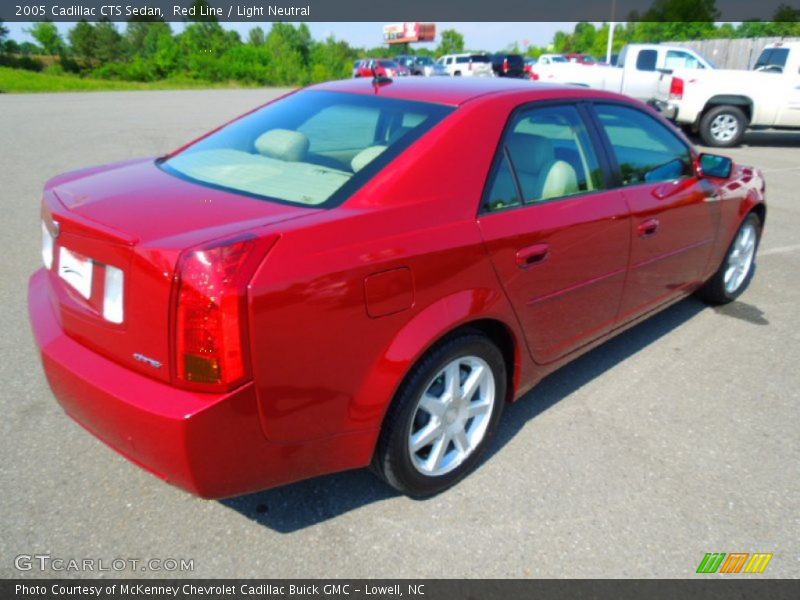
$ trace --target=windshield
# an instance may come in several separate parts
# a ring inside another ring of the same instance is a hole
[[[430,65],[434,64],[432,59],[428,56],[421,56],[416,58],[417,64],[418,64],[426,66],[430,66]]]
[[[553,62],[564,63],[569,62],[567,58],[559,55],[560,56],[554,56],[550,57],[550,61]]]
[[[360,187],[396,156],[454,109],[442,105],[336,92],[305,90],[288,96],[242,117],[158,164],[168,172],[206,185],[287,203],[323,207],[337,206]]]

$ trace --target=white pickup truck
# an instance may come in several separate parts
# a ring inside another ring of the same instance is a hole
[[[704,72],[676,70],[669,76],[664,77],[659,87],[658,104],[664,114],[681,126],[697,132],[706,145],[718,147],[737,146],[747,128],[769,128],[800,129],[800,42],[771,43],[765,47],[751,70],[719,70]]]
[[[616,66],[599,64],[587,65],[572,63],[537,64],[532,67],[531,79],[549,82],[567,83],[622,93],[646,101],[655,97],[659,90],[659,82],[663,74],[678,69],[701,69],[710,70],[715,67],[703,57],[687,48],[654,44],[629,44],[622,49]]]

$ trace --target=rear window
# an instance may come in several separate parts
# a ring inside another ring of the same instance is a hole
[[[291,95],[245,116],[159,163],[162,169],[172,174],[205,185],[290,204],[320,207],[331,207],[340,204],[401,152],[454,109],[442,105],[344,93],[306,90]]]
[[[754,69],[773,67],[778,67],[782,70],[785,66],[788,58],[789,52],[789,48],[765,48],[762,52],[755,64]]]

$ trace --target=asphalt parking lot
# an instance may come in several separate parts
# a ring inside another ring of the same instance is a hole
[[[715,310],[689,298],[562,369],[505,412],[497,446],[479,470],[451,491],[422,502],[397,496],[366,471],[338,474],[223,502],[201,500],[170,487],[109,450],[63,414],[46,384],[27,321],[26,279],[40,265],[39,208],[41,186],[50,176],[73,168],[164,152],[275,95],[275,89],[0,96],[0,162],[3,166],[0,226],[0,379],[0,453],[0,577],[54,576],[56,572],[18,571],[13,564],[17,555],[47,554],[59,558],[194,559],[193,573],[123,571],[126,576],[270,577],[691,577],[706,552],[772,552],[774,556],[763,577],[800,576],[800,351],[800,133],[750,133],[744,146],[727,152],[739,161],[759,166],[766,172],[769,210],[755,281],[739,302]]]

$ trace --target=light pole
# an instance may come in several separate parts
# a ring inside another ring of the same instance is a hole
[[[606,62],[607,64],[611,64],[611,57],[613,49],[613,41],[615,25],[614,19],[615,15],[616,0],[612,0],[611,9],[611,20],[609,24],[609,29],[607,45]]]

